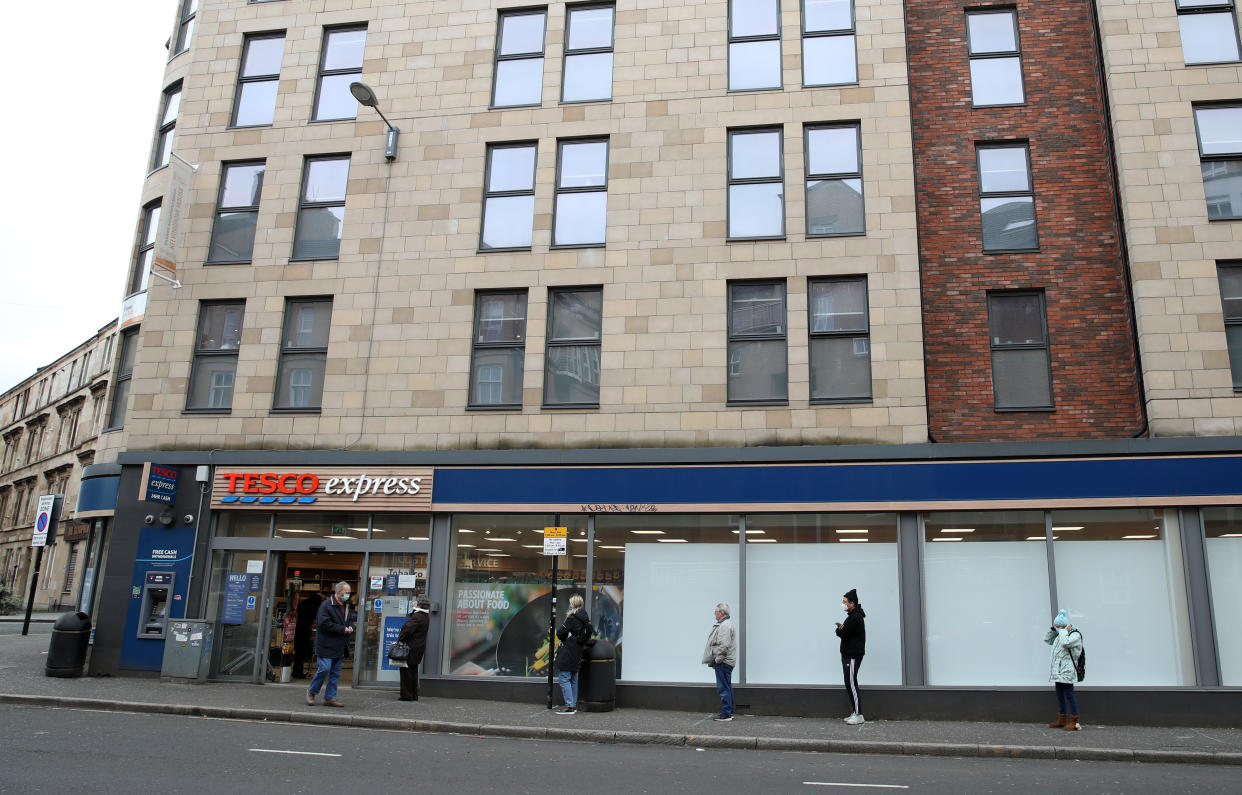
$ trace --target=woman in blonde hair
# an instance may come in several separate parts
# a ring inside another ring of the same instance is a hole
[[[569,599],[569,613],[565,620],[557,630],[556,635],[561,644],[557,651],[555,661],[559,682],[565,702],[564,707],[556,712],[560,715],[572,715],[576,713],[578,686],[578,677],[584,650],[588,641],[594,633],[594,629],[584,608],[584,599],[580,594],[574,594]]]

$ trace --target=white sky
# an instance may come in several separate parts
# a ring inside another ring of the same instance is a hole
[[[0,0],[0,150],[0,357],[0,393],[84,341],[119,314],[140,205],[140,194],[152,143],[167,56],[164,43],[173,30],[178,0],[124,0],[120,3],[74,0],[53,3]]]

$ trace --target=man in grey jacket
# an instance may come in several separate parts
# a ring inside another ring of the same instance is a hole
[[[714,719],[719,722],[732,721],[734,705],[733,700],[732,674],[736,661],[737,642],[735,629],[730,617],[729,606],[725,603],[717,603],[714,614],[716,622],[709,635],[702,662],[715,670],[717,687],[721,700],[721,713]]]

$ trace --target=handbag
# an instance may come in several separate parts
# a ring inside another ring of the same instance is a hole
[[[399,662],[404,662],[408,660],[410,653],[410,647],[408,643],[401,641],[396,641],[389,646],[388,653],[388,657],[390,661]]]

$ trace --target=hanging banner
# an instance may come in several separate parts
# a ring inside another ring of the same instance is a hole
[[[176,273],[176,257],[185,222],[194,172],[192,167],[175,155],[170,158],[168,167],[169,177],[169,184],[163,198],[158,229],[154,247],[154,265],[167,270],[171,275]]]

